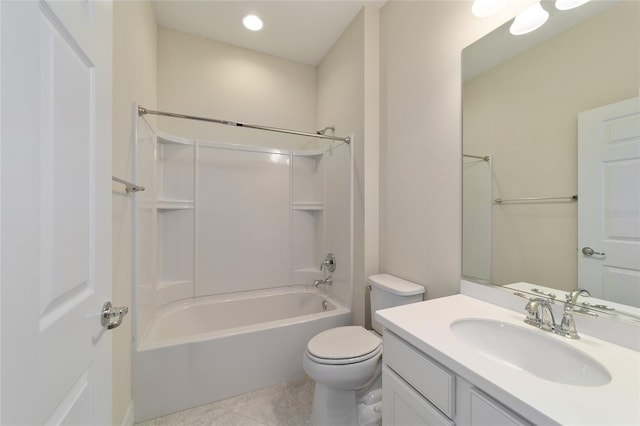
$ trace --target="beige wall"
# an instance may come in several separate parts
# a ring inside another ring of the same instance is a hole
[[[156,107],[156,49],[157,27],[149,1],[115,1],[113,8],[114,29],[113,34],[114,49],[113,62],[113,117],[112,174],[131,181],[133,172],[132,115],[132,102],[137,102],[148,107]],[[114,185],[112,208],[113,221],[112,238],[113,303],[117,306],[125,305],[133,309],[132,294],[133,264],[133,243],[132,197],[124,192],[122,185]],[[121,326],[113,331],[113,424],[121,424],[132,400],[131,377],[132,323],[134,313],[130,313]]]
[[[377,215],[377,155],[372,160],[365,157],[378,154],[378,124],[377,115],[379,98],[378,62],[379,40],[378,32],[379,10],[367,7],[361,11],[318,66],[318,95],[317,122],[319,127],[332,124],[336,124],[336,134],[353,134],[353,141],[351,145],[354,161],[354,185],[353,189],[354,205],[354,252],[353,267],[354,271],[353,318],[355,324],[365,325],[365,291],[367,274],[377,272],[377,221],[373,215]],[[374,226],[369,229],[364,224],[374,222]],[[373,208],[367,209],[368,202]]]
[[[583,111],[637,96],[640,63],[638,63],[640,2],[626,2],[499,66],[465,83],[464,89],[465,151],[493,155],[493,198],[577,195],[577,114]],[[524,281],[565,290],[575,289],[577,281],[577,203],[500,204],[493,206],[493,242],[492,283],[503,284]]]
[[[381,81],[380,244],[380,272],[390,273],[424,285],[428,299],[457,293],[459,288],[461,242],[461,49],[509,19],[508,11],[491,18],[480,19],[471,16],[471,1],[421,1],[417,2],[391,1],[381,11]]]
[[[316,131],[316,68],[308,65],[159,27],[158,38],[158,106],[160,110],[306,131]],[[255,130],[177,119],[159,118],[159,129],[176,135],[228,142],[275,146],[283,148],[300,148],[300,140],[309,144],[309,139]]]

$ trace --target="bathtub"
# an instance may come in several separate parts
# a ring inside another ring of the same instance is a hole
[[[308,340],[316,334],[326,329],[351,323],[350,311],[322,292],[306,287],[287,287],[279,289],[204,297],[171,303],[161,307],[153,316],[133,354],[133,396],[136,422],[224,399],[274,384],[303,378],[302,359]]]

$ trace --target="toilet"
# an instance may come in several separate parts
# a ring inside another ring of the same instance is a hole
[[[373,317],[376,310],[418,302],[423,300],[424,287],[388,274],[381,274],[369,277],[372,322],[374,330],[367,330],[360,326],[348,326],[332,328],[316,335],[308,342],[303,361],[304,370],[316,383],[315,387],[311,418],[313,426],[371,426],[380,424],[381,419],[382,389],[381,391],[382,327]]]

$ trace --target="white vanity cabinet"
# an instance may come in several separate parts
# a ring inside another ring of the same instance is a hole
[[[531,424],[488,395],[391,332],[385,330],[383,334],[384,343],[382,383],[383,389],[383,425],[394,426],[440,425],[444,426],[461,425],[495,426],[500,425],[527,425]]]

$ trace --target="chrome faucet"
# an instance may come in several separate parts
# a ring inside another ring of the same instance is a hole
[[[565,296],[566,301],[572,303],[572,304],[576,304],[579,296],[584,293],[588,297],[592,296],[591,295],[586,289],[579,289],[579,288],[575,290],[566,295]]]
[[[320,265],[320,270],[323,271],[326,267],[326,270],[330,272],[334,272],[336,268],[336,261],[335,257],[333,253],[328,253],[325,258],[323,262]]]
[[[571,292],[565,296],[566,301],[564,305],[564,312],[560,327],[557,333],[565,337],[572,339],[578,339],[580,338],[577,332],[573,315],[574,309],[573,307],[577,302],[578,297],[582,294],[586,294],[586,296],[591,296],[587,290],[583,289],[578,289]]]
[[[530,299],[525,308],[527,315],[525,322],[546,331],[550,331],[555,332],[556,326],[554,316],[551,307],[552,301],[540,298]]]
[[[564,313],[560,324],[556,326],[551,306],[554,300],[538,298],[529,299],[525,309],[527,316],[524,321],[528,324],[532,325],[546,331],[550,331],[556,334],[572,339],[579,339],[573,315],[575,313],[587,316],[598,317],[597,313],[592,312],[585,308],[575,309],[574,306],[577,302],[577,298],[582,294],[590,295],[588,291],[582,289],[578,289],[566,295],[566,301],[564,305]],[[516,292],[517,296],[527,298],[523,294]]]
[[[314,281],[313,284],[314,287],[318,287],[320,285],[324,285],[331,286],[332,284],[332,277],[330,276],[328,277],[323,279],[317,280]]]

